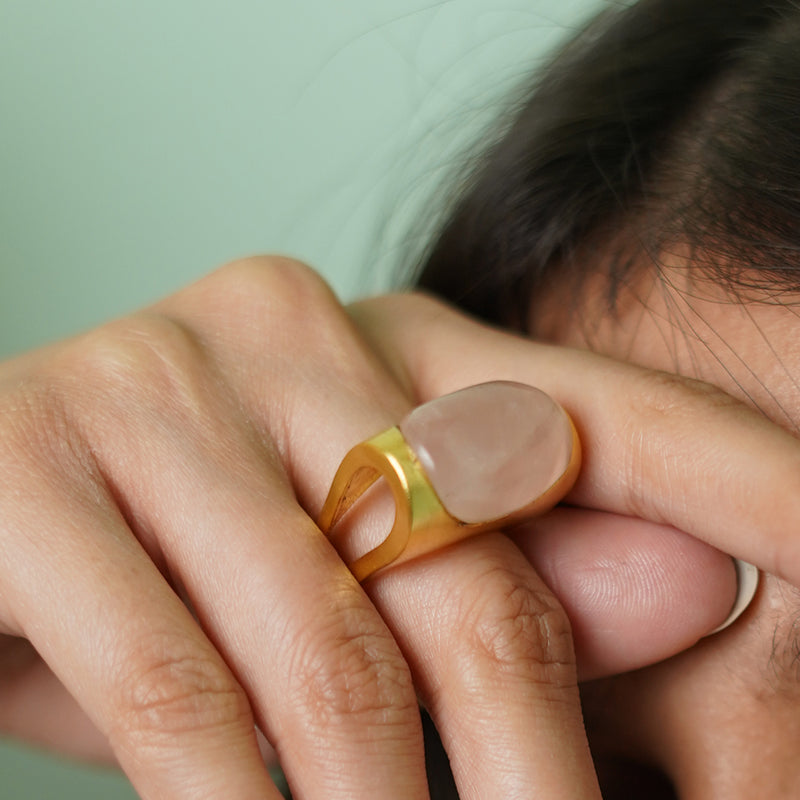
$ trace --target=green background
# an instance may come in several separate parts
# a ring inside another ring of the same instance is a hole
[[[235,0],[228,2],[205,0],[0,0],[0,358],[91,326],[149,302],[235,257],[257,252],[285,252],[310,261],[345,299],[385,288],[415,241],[408,231],[436,202],[434,190],[461,150],[492,119],[505,95],[601,1],[597,0],[427,0]],[[127,798],[136,796],[120,777],[60,763],[9,744],[0,748],[0,798]]]

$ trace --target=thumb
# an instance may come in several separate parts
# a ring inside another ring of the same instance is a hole
[[[511,536],[562,604],[571,622],[580,680],[587,680],[637,669],[667,658],[691,646],[714,629],[727,617],[734,603],[738,583],[732,559],[716,549],[673,528],[630,517],[570,507],[560,507],[515,529]]]

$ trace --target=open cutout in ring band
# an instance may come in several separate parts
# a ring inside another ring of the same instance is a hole
[[[473,535],[510,526],[549,510],[569,491],[577,477],[581,459],[580,443],[573,423],[564,410],[546,394],[528,385],[500,381],[468,387],[425,404],[412,411],[401,423],[355,446],[346,454],[337,471],[317,522],[321,530],[331,537],[338,522],[373,484],[384,478],[395,502],[395,520],[387,537],[374,548],[348,562],[348,567],[361,582],[380,570],[429,553]],[[738,592],[728,617],[712,633],[717,633],[732,624],[751,603],[759,582],[759,572],[755,566],[734,558]]]
[[[478,533],[505,528],[550,509],[569,491],[579,473],[581,452],[577,431],[565,411],[545,393],[524,384],[500,381],[473,386],[438,398],[415,409],[399,424],[353,447],[345,456],[336,473],[317,523],[323,532],[330,535],[340,519],[379,478],[384,479],[395,501],[395,520],[387,537],[376,547],[347,564],[359,582],[389,565],[401,563]]]

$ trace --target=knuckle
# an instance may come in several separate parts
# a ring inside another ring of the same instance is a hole
[[[109,466],[124,452],[129,457],[140,443],[147,441],[154,426],[161,426],[162,433],[176,432],[176,437],[188,430],[208,431],[220,415],[210,416],[209,409],[219,389],[205,363],[202,348],[190,330],[164,315],[143,313],[101,327],[28,360],[17,371],[0,374],[0,478],[30,474],[54,476],[75,487],[82,481],[94,490],[107,484]]]
[[[208,394],[209,379],[202,345],[191,330],[179,322],[164,315],[143,313],[102,327],[81,338],[60,358],[58,363],[59,381],[76,411],[84,417],[89,416],[93,427],[106,422],[125,428],[148,411],[180,411],[187,417],[196,417]],[[134,407],[143,414],[129,415],[126,411]]]
[[[87,374],[100,386],[122,386],[126,392],[143,383],[143,376],[147,382],[154,382],[159,390],[169,390],[184,382],[187,364],[197,357],[199,345],[189,330],[176,321],[164,316],[143,314],[128,319],[121,323],[109,325],[91,334],[86,346],[74,355],[81,373]]]
[[[261,320],[293,317],[307,321],[319,309],[338,304],[333,291],[317,272],[301,261],[281,256],[258,256],[234,261],[220,268],[207,279],[212,289],[209,296],[215,300],[233,304],[233,310]]]
[[[635,384],[629,398],[629,410],[634,417],[652,419],[683,417],[691,418],[699,408],[712,406],[716,408],[737,407],[741,405],[740,401],[713,385],[697,379],[659,370],[643,370],[636,375]]]
[[[304,723],[318,729],[346,722],[359,724],[372,723],[391,725],[404,719],[410,710],[417,708],[409,669],[389,632],[366,607],[344,609],[340,606],[328,619],[304,632],[303,640],[294,646],[290,673],[292,705],[302,716]]]
[[[212,310],[199,313],[208,323],[208,313],[218,321],[213,327],[220,332],[221,342],[234,347],[238,355],[247,354],[247,361],[268,362],[271,372],[287,370],[287,374],[307,369],[317,378],[326,370],[347,368],[353,354],[358,350],[356,329],[336,295],[320,275],[304,263],[287,258],[271,256],[245,259],[228,264],[210,275],[194,288],[193,308],[200,306]]]
[[[570,622],[562,607],[553,594],[543,586],[534,589],[523,577],[497,565],[484,573],[484,588],[478,587],[466,617],[471,632],[470,645],[472,656],[480,673],[503,674],[541,684],[560,687],[575,684],[576,680],[574,649]]]
[[[0,474],[6,476],[2,481],[7,488],[11,485],[11,473],[27,474],[59,471],[64,474],[74,475],[78,466],[81,472],[92,471],[86,446],[71,420],[67,401],[57,383],[44,374],[26,376],[2,394],[0,401]]]
[[[637,373],[623,411],[619,416],[623,458],[615,465],[623,492],[622,502],[628,513],[637,516],[660,519],[665,498],[676,498],[680,475],[685,485],[689,471],[698,470],[698,480],[702,478],[702,458],[689,463],[684,455],[689,450],[696,451],[695,439],[699,421],[724,411],[728,413],[748,413],[743,403],[717,387],[699,380],[657,370],[646,370]],[[652,485],[661,488],[657,496],[653,496]]]
[[[292,429],[294,420],[313,412],[317,399],[308,393],[294,391],[298,385],[336,386],[337,395],[353,397],[354,404],[383,403],[386,395],[386,371],[335,294],[321,276],[302,262],[276,257],[260,257],[230,263],[210,276],[204,292],[214,300],[215,313],[237,321],[226,335],[235,337],[224,342],[237,353],[236,363],[227,366],[234,370],[250,401],[265,414],[271,436],[282,453],[290,454],[296,434]],[[262,364],[261,375],[270,375],[268,389],[275,402],[263,409],[264,378],[253,374],[252,364]],[[248,324],[242,331],[242,320]]]
[[[116,698],[112,739],[131,741],[151,742],[190,732],[200,733],[252,724],[252,713],[246,695],[222,663],[209,656],[190,653],[158,655],[154,652],[137,660],[135,668],[127,670],[116,691]]]

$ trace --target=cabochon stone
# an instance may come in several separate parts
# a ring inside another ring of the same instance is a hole
[[[571,424],[564,410],[542,391],[526,385],[510,382],[492,382],[474,386],[440,397],[413,410],[398,426],[422,465],[443,505],[450,514],[461,521],[471,523],[482,522],[505,516],[529,504],[551,486],[564,472],[569,464],[573,443]]]

